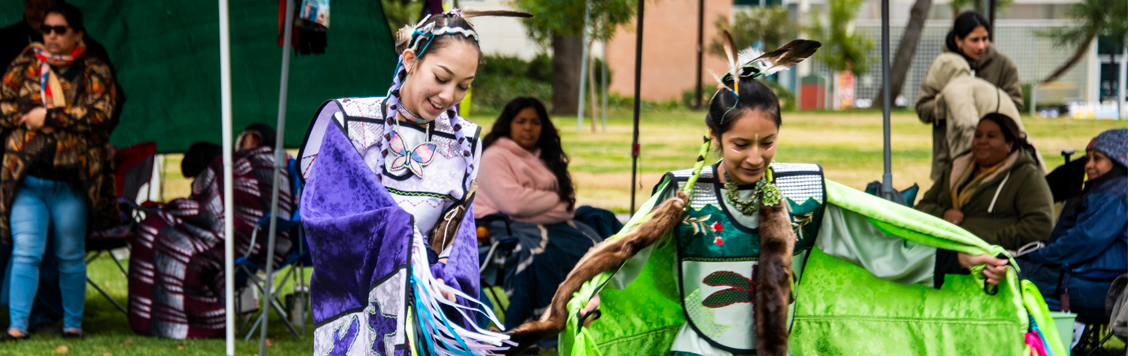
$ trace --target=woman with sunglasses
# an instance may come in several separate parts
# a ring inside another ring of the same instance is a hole
[[[7,131],[0,180],[0,239],[6,244],[14,244],[10,286],[10,327],[0,338],[5,341],[27,339],[28,315],[37,290],[40,263],[45,252],[57,256],[64,311],[64,338],[81,338],[86,278],[84,242],[88,226],[97,226],[118,220],[118,213],[113,182],[109,135],[117,94],[115,82],[108,65],[99,59],[85,55],[83,16],[76,6],[58,3],[50,9],[40,29],[45,41],[31,44],[7,69],[0,87],[0,123]],[[49,232],[53,239],[51,252],[46,250]]]

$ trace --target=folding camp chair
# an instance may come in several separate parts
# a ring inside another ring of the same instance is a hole
[[[1085,178],[1085,166],[1087,162],[1087,158],[1083,156],[1075,160],[1071,160],[1071,156],[1075,154],[1075,149],[1066,149],[1061,151],[1065,163],[1045,176],[1055,202],[1061,202],[1076,197],[1081,194]],[[1070,311],[1068,296],[1068,290],[1072,281],[1086,281],[1096,283],[1111,283],[1117,276],[1121,275],[1126,271],[1096,271],[1078,272],[1071,269],[1067,266],[1063,266],[1054,293],[1045,297],[1048,306],[1053,310]],[[1086,355],[1100,354],[1104,355],[1109,353],[1104,345],[1112,334],[1108,332],[1109,316],[1078,315],[1076,321],[1086,325],[1075,350],[1090,350]],[[1109,333],[1104,338],[1100,336],[1105,333]]]
[[[266,292],[265,280],[260,280],[256,277],[259,271],[265,271],[265,268],[247,258],[258,240],[260,231],[268,232],[271,217],[269,214],[258,220],[247,251],[234,261],[238,273],[246,276],[247,283],[243,288],[255,287],[261,295],[269,301],[270,308],[282,319],[284,324],[294,337],[304,337],[306,333],[305,320],[308,314],[309,290],[305,280],[305,267],[312,265],[311,257],[303,229],[300,228],[300,208],[295,208],[289,220],[281,217],[275,219],[277,231],[292,231],[290,236],[293,248],[282,263],[274,271],[275,275],[284,271],[282,282],[273,286],[269,296]],[[288,159],[288,172],[294,197],[300,197],[302,187],[294,159]],[[293,283],[295,293],[288,298],[294,307],[288,313],[279,298],[280,291],[287,282]],[[259,314],[254,323],[246,333],[245,340],[249,340],[259,326],[265,323],[268,315],[268,310],[259,310]],[[240,329],[245,328],[250,319],[249,313],[243,318]],[[243,310],[241,305],[237,305],[236,310]],[[274,276],[267,276],[264,278],[274,278]],[[237,298],[237,304],[241,301]]]
[[[1084,281],[1092,283],[1106,283],[1110,286],[1115,279],[1127,272],[1123,270],[1118,271],[1098,270],[1079,272],[1064,266],[1053,294],[1045,297],[1048,307],[1052,310],[1059,310],[1063,312],[1072,312],[1069,300],[1068,290],[1073,281]],[[1104,347],[1105,343],[1111,338],[1112,334],[1109,329],[1110,318],[1103,302],[1099,307],[1100,313],[1078,313],[1076,321],[1085,325],[1083,332],[1074,350],[1090,350],[1084,355],[1111,355],[1110,350]]]
[[[116,194],[119,198],[121,213],[119,224],[94,231],[88,235],[85,244],[87,255],[86,264],[88,265],[104,253],[128,246],[128,241],[133,225],[143,218],[144,204],[157,184],[152,182],[157,147],[155,142],[145,142],[119,150],[114,155]],[[101,287],[88,277],[86,282],[123,313],[128,315],[128,311],[104,291]],[[128,278],[128,273],[116,255],[109,253],[114,263],[118,266],[124,277]]]
[[[504,286],[506,274],[506,262],[512,251],[517,245],[518,239],[512,232],[509,218],[502,213],[487,215],[474,221],[478,227],[480,275],[483,294],[488,290],[494,301],[504,313],[507,307],[497,295],[494,287]],[[492,222],[499,222],[505,225],[505,234],[498,236],[492,235],[487,228]]]
[[[1057,167],[1046,176],[1047,183],[1050,188],[1054,202],[1060,202],[1081,194],[1085,178],[1085,166],[1087,162],[1087,158],[1083,156],[1076,160],[1070,160],[1071,156],[1076,152],[1072,149],[1066,149],[1060,152],[1064,158],[1065,163],[1061,166]]]
[[[919,186],[915,182],[912,186],[901,191],[894,190],[895,193],[892,197],[892,201],[908,207],[913,207],[915,204],[917,195],[919,191]],[[880,197],[883,187],[881,182],[877,181],[874,181],[866,185],[865,192],[868,194]]]

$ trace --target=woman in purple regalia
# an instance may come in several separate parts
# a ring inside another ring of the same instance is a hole
[[[481,147],[478,126],[459,116],[454,106],[466,96],[481,57],[477,34],[465,18],[477,15],[515,15],[511,13],[477,13],[455,10],[430,16],[396,33],[396,50],[400,55],[393,82],[386,97],[337,99],[326,102],[316,114],[302,148],[300,169],[306,184],[300,203],[301,219],[306,230],[315,267],[311,283],[312,310],[315,323],[315,355],[439,355],[496,354],[505,350],[508,336],[474,325],[476,314],[484,314],[500,326],[489,309],[474,298],[479,295],[478,261],[473,214],[470,210],[475,191]]]

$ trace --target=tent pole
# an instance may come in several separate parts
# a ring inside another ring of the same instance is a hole
[[[225,282],[226,354],[230,356],[235,353],[235,329],[234,290],[234,210],[233,201],[232,122],[230,47],[230,36],[228,0],[219,0],[219,19],[221,86],[221,117],[223,152],[223,180],[224,213]]]
[[[639,137],[640,92],[642,56],[643,36],[644,12],[645,0],[639,0],[636,17],[637,23],[634,83],[633,120],[632,163],[631,189],[630,206],[630,214],[632,218],[635,211],[635,199],[637,176],[637,163],[640,152]]]
[[[891,160],[891,141],[890,143],[891,130],[890,113],[891,93],[889,75],[890,77],[890,65],[889,61],[890,51],[889,18],[889,0],[882,0],[881,4],[882,20],[882,68],[883,94],[883,129],[884,149],[883,155],[884,167],[882,197],[890,199],[894,193],[892,183]]]
[[[273,262],[277,230],[278,210],[281,180],[281,173],[287,166],[284,144],[289,65],[290,65],[291,44],[293,21],[294,0],[287,0],[284,21],[284,37],[282,49],[282,57],[280,87],[278,109],[276,142],[274,148],[274,165],[271,208],[269,224],[268,244],[264,247],[267,249],[265,295],[261,309],[264,316],[264,321],[260,332],[259,349],[259,356],[265,355],[269,308],[269,304],[273,299]]]

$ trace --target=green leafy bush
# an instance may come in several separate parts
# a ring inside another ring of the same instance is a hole
[[[762,81],[770,87],[776,94],[780,101],[781,110],[789,111],[790,110],[795,110],[796,106],[796,97],[794,93],[775,81],[771,80],[764,80]]]
[[[550,112],[552,108],[552,80],[553,74],[552,57],[542,52],[529,61],[513,56],[490,54],[483,55],[473,86],[471,110],[475,113],[484,112],[499,112],[509,100],[521,96],[532,96],[542,101]],[[593,62],[595,86],[597,93],[601,92],[602,67],[605,63],[597,57]],[[610,85],[611,69],[608,67],[608,85]]]
[[[552,94],[551,77],[552,73],[551,58],[544,56],[547,60],[548,66],[533,65],[529,62],[515,56],[495,55],[484,55],[478,69],[473,86],[471,111],[475,113],[484,112],[499,112],[511,99],[522,96],[530,96],[539,99],[551,110]],[[536,64],[540,56],[532,62]]]

